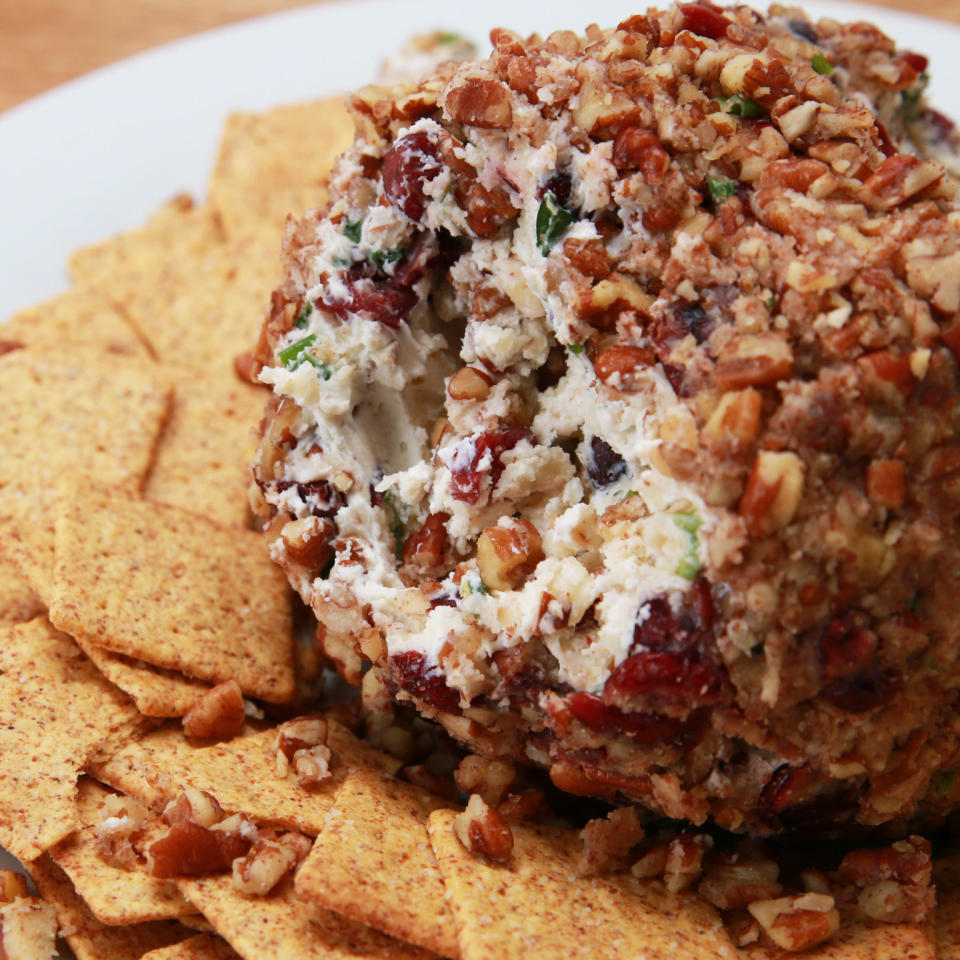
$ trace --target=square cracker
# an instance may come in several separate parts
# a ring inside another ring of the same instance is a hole
[[[234,113],[227,119],[221,138],[218,159],[210,180],[208,195],[209,206],[218,214],[228,238],[240,238],[268,224],[278,236],[287,214],[299,215],[308,209],[322,205],[327,199],[326,180],[337,157],[352,144],[354,136],[354,125],[342,98],[332,98],[313,102],[279,107],[264,113]]]
[[[127,696],[110,685],[70,638],[54,629],[45,619],[41,618],[0,630],[0,758],[0,844],[23,861],[31,860],[78,828],[75,798],[77,778],[84,763],[120,748],[144,729],[145,722]]]
[[[0,625],[22,622],[32,619],[45,611],[45,605],[31,588],[23,574],[5,550],[3,532],[0,527]]]
[[[290,700],[295,693],[292,627],[289,589],[282,571],[270,560],[264,538],[251,531],[226,529],[196,514],[129,496],[93,490],[59,498],[55,521],[54,587],[49,617],[54,624],[89,644],[215,684],[233,678],[247,694],[275,702]]]
[[[78,640],[81,648],[108,680],[131,697],[140,712],[146,716],[160,718],[181,717],[187,713],[201,696],[211,688],[209,684],[183,675],[175,671],[168,670],[122,656]]]
[[[201,934],[167,947],[163,947],[143,954],[140,960],[240,960],[239,955],[221,938],[208,934]]]
[[[250,481],[249,469],[256,449],[255,428],[263,412],[269,393],[262,387],[244,382],[231,373],[209,376],[199,381],[194,373],[170,369],[174,393],[170,415],[160,439],[145,489],[148,498],[199,513],[225,526],[248,527],[247,487]]]
[[[367,960],[386,958],[393,960],[426,960],[432,955],[418,948],[390,938],[375,930],[326,910],[298,895],[290,878],[283,880],[274,891],[263,897],[250,897],[236,890],[229,875],[221,874],[175,881],[181,890],[207,918],[222,937],[246,960],[263,960],[267,957],[289,960]]]
[[[153,366],[128,357],[110,356],[86,348],[72,347],[60,354],[47,350],[22,349],[0,356],[0,391],[4,395],[5,415],[0,422],[0,549],[16,563],[34,591],[49,606],[53,560],[52,511],[55,489],[64,478],[86,476],[111,487],[133,490],[141,488],[168,408],[170,389]]]
[[[95,918],[75,891],[68,877],[48,856],[44,856],[25,866],[44,899],[53,905],[56,910],[62,936],[66,939],[78,960],[138,960],[144,953],[179,942],[190,935],[189,931],[176,921],[158,921],[119,927],[106,926]]]
[[[314,837],[321,832],[337,791],[349,771],[361,767],[377,767],[395,773],[401,762],[366,745],[333,718],[328,718],[328,745],[333,753],[330,777],[310,790],[301,787],[292,774],[283,779],[276,772],[275,728],[246,734],[225,743],[196,747],[183,734],[180,727],[167,726],[151,732],[138,742],[128,745],[103,762],[89,768],[101,780],[159,810],[188,786],[210,792],[228,813],[242,813],[259,824],[299,831]]]
[[[69,344],[79,344],[113,354],[123,354],[144,359],[150,358],[146,348],[134,328],[100,291],[74,288],[43,303],[24,309],[0,325],[0,341],[19,342],[26,346],[58,350]]]
[[[452,917],[445,902],[445,888],[427,838],[427,820],[431,811],[449,805],[440,797],[369,767],[349,771],[328,813],[323,831],[296,875],[296,888],[300,894],[335,912],[446,957],[459,957],[459,949]]]
[[[121,925],[176,918],[195,913],[195,908],[184,898],[170,881],[154,877],[142,866],[125,869],[106,861],[99,852],[95,831],[106,815],[103,804],[112,792],[90,778],[81,778],[78,787],[77,813],[81,828],[50,849],[49,855],[67,875],[93,915],[101,922],[110,925]]]
[[[499,864],[466,851],[452,830],[456,812],[438,809],[429,818],[430,839],[447,889],[464,960],[522,960],[531,957],[552,957],[620,960],[625,957],[642,957],[646,960],[716,960],[733,957],[737,953],[716,911],[694,894],[668,894],[660,884],[640,884],[631,877],[576,877],[576,865],[582,846],[577,832],[513,824],[514,848],[510,862]]]

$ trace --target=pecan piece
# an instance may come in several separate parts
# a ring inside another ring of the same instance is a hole
[[[720,390],[739,390],[749,387],[771,386],[782,380],[792,378],[794,361],[792,347],[785,339],[773,332],[741,336],[732,342],[720,353],[714,371],[714,382]]]
[[[484,801],[492,806],[499,807],[513,787],[517,777],[517,770],[513,763],[505,760],[495,760],[471,753],[462,760],[454,774],[455,781],[459,789],[468,794],[480,794]]]
[[[187,737],[229,739],[241,733],[245,719],[245,709],[242,691],[238,683],[232,679],[217,685],[200,697],[183,718],[183,728]]]
[[[518,588],[544,557],[540,534],[530,522],[522,518],[504,518],[495,526],[487,527],[477,540],[477,560],[482,580],[487,586],[497,590],[513,590]]]
[[[747,908],[775,944],[785,950],[800,951],[821,943],[833,936],[839,928],[839,915],[832,896],[815,893],[806,893],[801,895],[757,901],[749,904]]]
[[[591,876],[614,872],[629,867],[631,860],[631,850],[644,839],[645,834],[635,807],[621,807],[610,812],[606,818],[591,819],[579,834],[585,844],[576,867],[577,876]]]
[[[761,451],[756,458],[739,505],[739,512],[746,522],[749,532],[756,537],[768,536],[791,522],[800,504],[804,486],[804,463],[797,454],[790,452]]]
[[[481,853],[493,860],[503,862],[511,857],[513,846],[513,836],[509,826],[495,808],[487,804],[479,794],[472,794],[466,808],[454,821],[454,831],[463,846],[472,853]]]
[[[898,154],[884,160],[877,169],[864,183],[858,194],[858,199],[871,209],[880,211],[889,210],[907,200],[938,181],[943,177],[943,170],[929,161],[922,161],[915,156]]]
[[[26,878],[23,874],[8,870],[0,870],[0,904],[13,902],[17,898],[29,896],[29,892]]]
[[[248,895],[263,896],[268,893],[305,858],[311,847],[311,840],[302,834],[290,831],[277,837],[262,837],[252,846],[245,856],[235,859],[232,864],[232,880],[235,888]]]
[[[512,112],[509,89],[498,81],[475,78],[471,78],[447,92],[445,103],[446,112],[454,119],[468,125],[494,129],[508,129],[512,122]]]

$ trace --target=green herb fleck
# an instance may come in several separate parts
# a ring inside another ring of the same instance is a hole
[[[336,256],[331,257],[331,261],[334,266],[342,268],[350,266],[350,261],[342,257]]]
[[[576,220],[574,213],[559,205],[553,192],[548,190],[544,195],[538,211],[536,222],[536,239],[538,247],[544,256],[548,255],[551,248]]]
[[[479,581],[475,589],[478,594],[487,596],[490,595],[490,589],[481,581]]]
[[[920,74],[917,80],[913,86],[906,90],[901,92],[901,104],[899,109],[901,113],[905,114],[909,117],[916,114],[919,103],[930,81],[930,75],[925,72]]]
[[[771,293],[763,300],[770,314],[775,315],[777,304],[777,299],[775,295]]]
[[[817,52],[813,57],[811,62],[812,66],[816,73],[823,75],[831,75],[835,69],[834,65],[826,58],[822,52]]]
[[[437,39],[438,44],[455,44],[460,42],[462,38],[459,34],[450,32],[441,34]]]
[[[673,514],[674,523],[688,536],[688,549],[678,563],[675,572],[679,576],[689,580],[694,580],[702,570],[702,566],[699,556],[699,541],[697,533],[703,521],[695,511]]]
[[[295,327],[302,329],[306,327],[312,314],[314,308],[312,302],[307,302],[302,308],[295,321]]]
[[[933,779],[932,786],[935,793],[942,798],[952,793],[957,784],[958,776],[957,771],[949,770],[939,774]]]
[[[639,492],[633,489],[629,489],[624,495],[623,499],[626,499],[632,496],[639,496]]]
[[[744,119],[752,119],[765,116],[766,112],[762,105],[740,94],[736,94],[727,98],[720,98],[720,102],[726,112]]]
[[[912,613],[917,613],[919,609],[920,605],[920,601],[921,597],[919,592],[915,592],[910,599],[909,604],[909,608]]]
[[[729,178],[717,177],[707,177],[707,185],[710,195],[716,203],[720,204],[734,195],[737,187],[737,181]]]
[[[354,243],[359,243],[362,235],[362,221],[350,221],[345,221],[343,232],[347,239]]]
[[[398,560],[402,559],[403,549],[406,538],[408,516],[404,505],[398,501],[392,492],[388,491],[383,494],[383,506],[387,515],[388,523],[395,541],[395,553]]]
[[[399,261],[405,256],[406,252],[405,248],[396,248],[391,250],[379,250],[370,252],[370,259],[375,265],[379,271],[384,272],[387,265],[395,263]]]
[[[466,578],[461,582],[460,591],[461,597],[466,597],[475,593],[484,596],[489,596],[491,593],[490,589],[479,579]]]
[[[300,366],[304,361],[319,367],[319,363],[307,350],[312,346],[316,339],[315,333],[310,335],[281,350],[278,355],[278,359],[286,368],[293,370]]]
[[[567,349],[572,353],[576,355],[582,354],[584,350],[584,345],[579,343],[575,343],[573,344],[567,344]]]

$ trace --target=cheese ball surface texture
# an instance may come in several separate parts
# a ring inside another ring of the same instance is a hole
[[[528,38],[496,29],[488,60],[443,64],[423,80],[360,90],[351,100],[358,138],[333,171],[329,206],[287,226],[287,280],[275,293],[258,350],[262,379],[273,386],[252,488],[277,560],[316,615],[322,649],[346,677],[411,703],[476,751],[543,766],[558,786],[574,793],[635,801],[665,815],[755,834],[937,821],[957,803],[960,609],[960,402],[960,216],[954,203],[956,130],[923,99],[926,61],[865,23],[810,22],[798,11],[692,3],[631,17],[615,28]]]

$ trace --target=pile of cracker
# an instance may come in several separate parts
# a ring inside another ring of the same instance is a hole
[[[230,117],[205,205],[177,197],[141,228],[76,253],[69,263],[74,285],[66,294],[14,316],[0,331],[0,586],[0,844],[20,859],[78,960],[178,960],[451,957],[465,960],[572,957],[708,960],[737,954],[716,910],[691,893],[668,893],[660,883],[624,876],[576,877],[582,842],[576,830],[514,824],[514,854],[503,864],[467,852],[455,835],[452,803],[396,776],[402,762],[368,745],[329,712],[330,777],[308,788],[276,771],[276,727],[309,666],[295,634],[289,588],[250,522],[245,491],[266,391],[241,379],[235,369],[236,344],[253,343],[281,268],[279,239],[286,213],[323,204],[328,168],[354,135],[340,100]],[[145,858],[121,866],[104,858],[96,837],[111,795],[132,797],[157,815],[187,788],[211,793],[228,814],[240,814],[259,828],[300,831],[313,845],[298,871],[265,896],[244,895],[226,873],[162,879],[147,871]],[[920,924],[871,925],[852,921],[839,938],[815,952],[821,958],[935,957],[935,933]],[[179,721],[208,690],[228,680],[238,683],[251,716],[240,734],[224,742],[191,740]],[[7,918],[2,944],[10,957],[50,956],[50,944],[13,945],[13,931],[37,901],[5,900],[0,889],[0,922]],[[948,883],[940,904],[941,957],[950,957],[950,928],[960,928],[960,901]],[[742,952],[753,960],[770,960],[779,951],[757,945]]]

